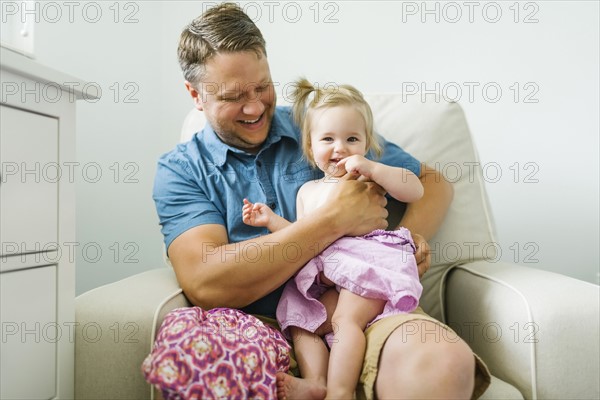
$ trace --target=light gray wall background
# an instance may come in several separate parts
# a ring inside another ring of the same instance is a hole
[[[273,79],[283,85],[302,74],[317,82],[352,83],[364,92],[394,92],[426,89],[428,99],[443,95],[458,100],[465,109],[481,157],[504,260],[568,275],[597,284],[599,273],[599,3],[595,1],[471,2],[338,2],[256,2],[241,3],[266,36]],[[152,2],[51,2],[54,6],[38,4],[39,20],[35,33],[35,52],[37,61],[93,83],[87,89],[93,94],[98,87],[103,93],[99,102],[83,101],[78,104],[77,235],[77,293],[145,270],[164,266],[161,236],[151,194],[157,157],[177,144],[181,123],[192,104],[185,91],[175,54],[180,29],[213,2],[153,1]]]

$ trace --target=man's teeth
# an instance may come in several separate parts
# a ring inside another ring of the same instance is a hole
[[[246,124],[250,124],[258,122],[260,119],[260,115],[257,119],[253,120],[242,120],[241,122]]]

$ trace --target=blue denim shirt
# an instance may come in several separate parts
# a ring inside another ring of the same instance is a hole
[[[300,131],[293,121],[290,107],[277,107],[273,119],[267,140],[257,154],[250,154],[223,143],[208,124],[188,142],[180,144],[173,150],[165,154],[159,159],[154,185],[153,195],[167,250],[174,239],[187,230],[203,224],[219,224],[225,226],[230,244],[242,241],[270,233],[266,228],[251,227],[242,222],[243,198],[267,204],[278,214],[290,221],[296,220],[296,195],[299,188],[308,180],[322,178],[322,172],[312,168],[303,157],[300,144]],[[384,154],[378,161],[391,165],[407,168],[416,174],[420,175],[420,162],[394,144],[384,141]],[[283,287],[242,309],[246,312],[274,317],[277,304]]]

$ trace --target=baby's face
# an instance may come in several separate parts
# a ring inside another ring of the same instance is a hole
[[[337,167],[337,163],[341,160],[354,154],[365,155],[367,150],[366,145],[366,126],[362,115],[354,108],[350,106],[335,106],[335,107],[313,110],[310,129],[311,135],[311,147],[312,155],[317,166],[329,176],[341,176],[346,173],[345,169]]]

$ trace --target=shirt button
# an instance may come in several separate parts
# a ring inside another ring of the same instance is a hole
[[[273,210],[276,208],[276,203],[272,202],[267,205]]]
[[[256,165],[259,167],[263,166],[262,165],[262,162],[260,161],[256,161]]]

